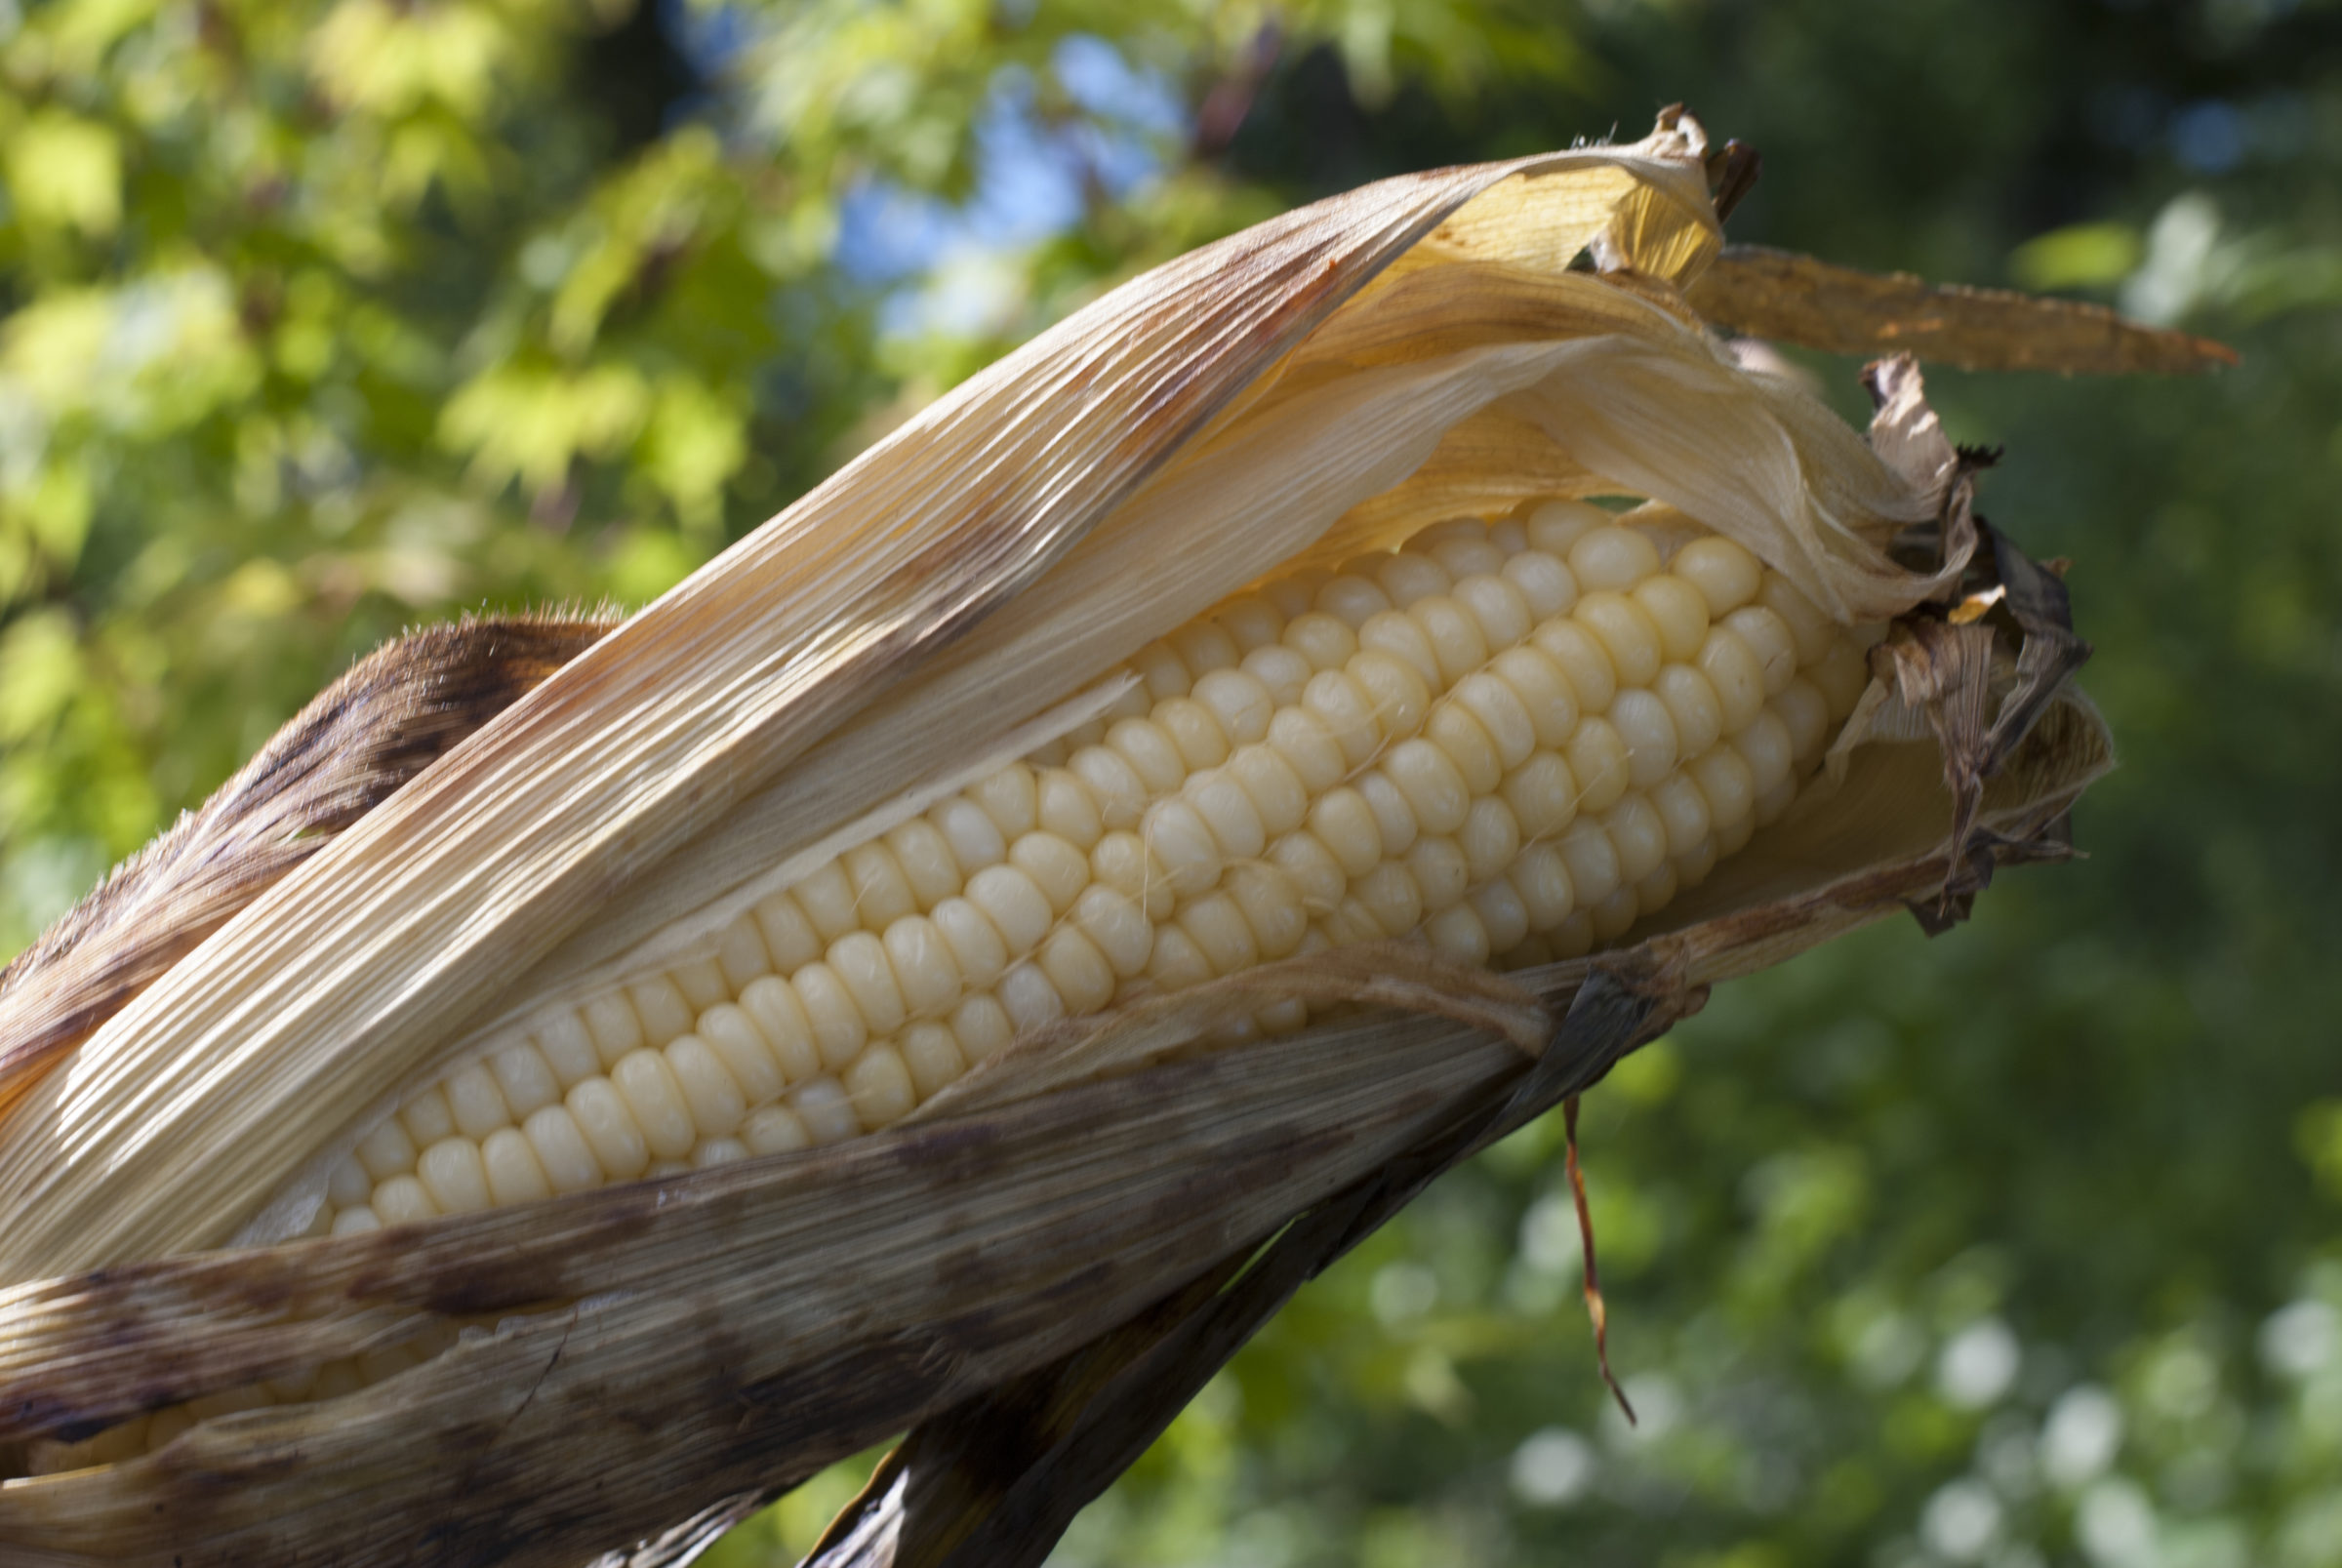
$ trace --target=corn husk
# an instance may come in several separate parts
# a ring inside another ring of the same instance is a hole
[[[1948,921],[2000,863],[2060,858],[2071,801],[2112,761],[2104,726],[2062,680],[2080,655],[2054,581],[1969,513],[1972,465],[1942,440],[1907,362],[1879,369],[1868,440],[1783,380],[1744,369],[1686,302],[1720,255],[1704,138],[1674,115],[1646,141],[1386,181],[1280,219],[1143,276],[986,372],[539,685],[281,878],[79,1044],[22,1068],[1,1135],[0,1443],[85,1435],[128,1415],[403,1340],[440,1316],[473,1322],[453,1351],[351,1397],[209,1420],[155,1456],[101,1469],[0,1483],[0,1538],[30,1561],[574,1563],[693,1517],[712,1521],[847,1453],[1032,1376],[1096,1391],[1233,1299],[1257,1313],[1454,1157],[1589,1082],[1724,981],[1907,906]],[[1389,543],[1439,518],[1537,496],[1630,492],[1741,540],[1847,621],[1906,618],[1826,792],[1609,954],[1499,980],[1395,949],[1301,959],[1028,1040],[905,1127],[845,1146],[374,1235],[214,1252],[297,1226],[320,1163],[407,1087],[526,1024],[550,999],[664,964],[832,848],[1081,717],[1095,672],[1272,570]],[[1188,1049],[1224,1019],[1290,994],[1345,1006],[1298,1037],[1196,1060]],[[1098,1360],[1119,1325],[1161,1320],[1163,1332]]]

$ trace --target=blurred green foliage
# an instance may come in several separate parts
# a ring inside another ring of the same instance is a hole
[[[1933,944],[1893,923],[1734,987],[1589,1098],[1584,1132],[1620,1368],[1643,1420],[1630,1430],[1604,1403],[1577,1294],[1578,1245],[1552,1123],[1533,1126],[1452,1177],[1297,1300],[1068,1538],[1064,1564],[1600,1563],[1726,1568],[1801,1564],[2320,1568],[2342,1560],[2342,8],[2313,0],[1926,0],[1890,10],[1807,0],[0,0],[0,951],[10,951],[230,769],[332,673],[403,623],[485,606],[651,597],[968,370],[1142,266],[1287,205],[1390,172],[1638,132],[1675,98],[1766,155],[1734,235],[1953,280],[2080,291],[2238,342],[2243,366],[2201,382],[2115,384],[1936,374],[1930,384],[1957,439],[2009,445],[1985,505],[2039,554],[2064,554],[2125,766],[2079,813],[2086,863],[2009,876],[1967,927]],[[866,1456],[734,1533],[714,1561],[789,1561],[868,1468]],[[1812,364],[1848,410],[1851,365]]]

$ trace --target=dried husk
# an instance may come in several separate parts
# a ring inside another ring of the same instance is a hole
[[[1718,249],[1695,124],[1670,119],[1645,142],[1393,181],[1305,210],[1151,273],[1005,360],[576,660],[282,879],[27,1089],[1,1133],[0,1443],[86,1435],[132,1414],[399,1341],[441,1314],[476,1321],[453,1351],[351,1397],[207,1421],[157,1455],[96,1470],[0,1483],[0,1536],[24,1561],[571,1563],[736,1498],[752,1497],[1068,1355],[1199,1279],[1215,1282],[1299,1213],[1332,1213],[1429,1149],[1444,1158],[1585,1084],[1727,980],[1909,905],[1946,915],[2000,862],[2062,856],[2064,812],[2112,756],[2013,545],[1975,560],[1966,468],[1893,371],[1867,444],[1790,385],[1739,370],[1681,300]],[[1826,801],[1775,827],[1611,954],[1498,980],[1395,949],[1291,962],[1030,1041],[908,1126],[845,1146],[374,1235],[165,1258],[229,1240],[327,1148],[418,1078],[525,1022],[544,996],[666,959],[830,842],[1066,717],[1094,672],[1273,567],[1391,540],[1462,507],[1625,489],[1741,538],[1844,617],[1941,624],[1978,597],[2003,656],[1902,685]],[[1216,1021],[1288,993],[1353,1004],[1296,1037],[1197,1060],[1181,1053]],[[1976,740],[1968,712],[2027,718]],[[1613,277],[1565,270],[1591,245]]]

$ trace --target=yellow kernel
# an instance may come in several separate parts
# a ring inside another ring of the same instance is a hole
[[[599,1062],[605,1067],[643,1043],[642,1023],[624,992],[611,992],[592,998],[582,1009],[586,1027],[596,1049]]]
[[[1412,845],[1421,829],[1406,797],[1380,768],[1359,775],[1354,782],[1354,789],[1373,817],[1384,860],[1397,859]]]
[[[1709,630],[1693,663],[1706,679],[1718,704],[1720,731],[1725,734],[1736,734],[1759,712],[1765,700],[1762,669],[1744,642],[1728,628],[1717,626]]]
[[[1131,657],[1128,664],[1141,678],[1151,698],[1157,703],[1186,695],[1191,678],[1177,654],[1160,641],[1146,645]]]
[[[1229,741],[1217,718],[1210,709],[1192,699],[1185,698],[1159,704],[1151,715],[1151,720],[1162,728],[1179,749],[1189,772],[1222,763],[1228,754]]]
[[[1735,542],[1717,536],[1695,540],[1680,548],[1670,563],[1670,573],[1691,583],[1704,597],[1712,619],[1722,617],[1756,598],[1763,570],[1754,555]]]
[[[1566,559],[1575,579],[1587,592],[1624,592],[1660,571],[1659,554],[1648,539],[1635,530],[1614,525],[1588,530],[1571,544]]]
[[[512,1117],[495,1079],[483,1065],[473,1062],[458,1069],[445,1080],[445,1093],[457,1132],[465,1138],[477,1141],[496,1129],[509,1124]]]
[[[874,1035],[892,1034],[908,1018],[906,1003],[881,939],[867,931],[852,933],[831,945],[827,959],[828,967],[845,988],[868,1031]]]
[[[819,956],[824,943],[800,905],[787,891],[765,897],[751,910],[775,973],[787,974]]]
[[[1114,969],[1098,948],[1078,928],[1068,924],[1053,931],[1035,954],[1035,960],[1070,1015],[1081,1016],[1106,1006],[1112,996],[1117,982]]]
[[[1272,711],[1299,702],[1301,693],[1315,671],[1310,662],[1294,651],[1275,645],[1257,649],[1247,653],[1240,666],[1241,671],[1259,682],[1269,695],[1272,704]]]
[[[1668,845],[1665,824],[1645,795],[1631,791],[1600,817],[1600,824],[1618,852],[1621,880],[1630,884],[1639,881],[1667,857]]]
[[[1026,871],[1012,864],[984,869],[968,882],[965,898],[989,919],[1003,939],[1007,955],[1012,961],[1032,950],[1053,923],[1055,911],[1048,898]]]
[[[647,1048],[630,1053],[613,1065],[609,1078],[654,1157],[676,1160],[688,1153],[698,1135],[687,1102],[663,1053]]]
[[[1677,772],[1649,790],[1648,799],[1663,824],[1669,857],[1685,856],[1709,836],[1713,824],[1706,798],[1689,773]]]
[[[1539,750],[1504,780],[1499,790],[1524,836],[1534,840],[1559,831],[1575,817],[1579,786],[1565,760],[1552,751]]]
[[[1071,920],[1096,945],[1117,976],[1128,978],[1144,972],[1152,945],[1153,928],[1144,912],[1125,896],[1103,883],[1094,883],[1083,891],[1070,909]]]
[[[1305,819],[1309,803],[1309,791],[1300,777],[1273,745],[1262,741],[1238,748],[1220,771],[1242,789],[1268,837],[1277,836],[1299,825]]]
[[[955,1003],[962,988],[961,976],[948,944],[929,917],[908,914],[887,927],[883,940],[886,958],[899,987],[903,1005],[910,1016],[931,1016]]]
[[[742,994],[738,1005],[753,1024],[787,1079],[795,1083],[818,1073],[821,1060],[811,1022],[793,985],[779,976],[765,976],[752,983]]]
[[[1168,733],[1150,718],[1121,719],[1109,732],[1107,744],[1138,779],[1148,796],[1162,794],[1178,788],[1189,771],[1184,757]]]
[[[1537,620],[1522,589],[1504,576],[1478,573],[1459,580],[1449,597],[1467,611],[1490,653],[1514,645],[1527,636]]]
[[[994,991],[1003,1008],[1020,1032],[1035,1030],[1066,1016],[1065,1001],[1037,964],[1029,959],[1013,965],[1003,975]]]
[[[1248,595],[1226,601],[1211,613],[1210,620],[1230,636],[1241,656],[1274,643],[1282,631],[1284,618],[1262,597]]]
[[[880,927],[905,913],[916,912],[917,902],[904,873],[884,842],[868,842],[849,848],[840,858],[840,864],[854,895],[857,925]]]
[[[1262,738],[1276,706],[1269,690],[1259,679],[1237,668],[1213,671],[1198,680],[1191,697],[1211,712],[1231,744],[1239,745]]]
[[[1281,634],[1282,643],[1308,660],[1313,669],[1320,672],[1340,669],[1357,647],[1355,631],[1338,616],[1312,610],[1290,621]]]
[[[1150,855],[1145,842],[1135,833],[1125,831],[1107,834],[1092,852],[1090,862],[1093,879],[1108,886],[1141,909],[1151,922],[1167,918],[1174,900],[1164,867]]]
[[[1565,677],[1582,711],[1598,712],[1606,708],[1617,691],[1618,675],[1601,642],[1575,621],[1565,617],[1544,622],[1532,634],[1531,645],[1550,659]]]
[[[1392,600],[1369,576],[1345,573],[1332,578],[1318,589],[1314,608],[1338,619],[1354,631],[1373,616],[1393,608]]]
[[[1620,887],[1588,911],[1592,920],[1594,938],[1598,943],[1609,943],[1621,937],[1633,924],[1638,912],[1635,891],[1630,887]]]
[[[1417,840],[1404,857],[1404,864],[1420,891],[1425,910],[1434,913],[1459,902],[1471,886],[1470,866],[1457,840],[1444,835],[1427,835]]]
[[[329,1234],[337,1236],[360,1233],[381,1228],[383,1222],[368,1202],[342,1208],[334,1215]]]
[[[1321,719],[1305,707],[1297,704],[1280,708],[1272,722],[1266,744],[1273,748],[1301,784],[1306,796],[1312,798],[1337,785],[1349,771],[1348,758]]]
[[[1561,501],[1553,501],[1539,504],[1523,518],[1531,547],[1564,558],[1578,540],[1590,532],[1612,526],[1611,514],[1585,503]]]
[[[1240,657],[1240,652],[1227,633],[1207,621],[1190,623],[1164,639],[1177,653],[1191,677],[1198,682],[1211,673],[1232,668]]]
[[[1528,936],[1528,915],[1523,902],[1509,880],[1499,877],[1469,894],[1465,906],[1473,910],[1485,930],[1492,952],[1506,952],[1515,947]]]
[[[1203,770],[1191,776],[1183,786],[1182,795],[1207,828],[1222,857],[1242,859],[1259,856],[1265,847],[1267,834],[1261,816],[1240,782],[1224,768]],[[1179,868],[1159,845],[1156,852],[1177,874]]]
[[[361,1138],[354,1150],[355,1156],[368,1175],[377,1183],[412,1170],[417,1152],[412,1140],[396,1117],[386,1118]]]
[[[1718,830],[1752,811],[1756,790],[1755,773],[1746,759],[1728,744],[1719,744],[1688,765],[1687,775],[1698,787],[1709,809],[1712,825]]]
[[[1259,591],[1286,622],[1312,612],[1318,589],[1332,575],[1322,568],[1309,568],[1284,574]]]
[[[996,997],[988,994],[966,998],[951,1016],[949,1025],[970,1064],[982,1061],[1006,1048],[1014,1038],[1014,1024]]]
[[[694,1033],[716,1053],[749,1104],[760,1104],[776,1098],[786,1089],[787,1077],[765,1042],[761,1031],[743,1007],[725,1002],[706,1011],[699,1020]]]
[[[911,1025],[899,1041],[899,1051],[919,1099],[923,1102],[963,1075],[969,1065],[950,1026],[940,1023],[930,1022]]]
[[[1375,580],[1399,609],[1404,610],[1425,597],[1445,592],[1452,581],[1447,572],[1430,557],[1411,551],[1401,551],[1383,558],[1374,572]]]
[[[1306,827],[1284,835],[1270,847],[1269,863],[1292,879],[1304,905],[1316,913],[1332,909],[1348,892],[1349,876],[1325,846]]]
[[[1508,878],[1520,900],[1532,929],[1541,932],[1552,931],[1569,917],[1576,905],[1575,886],[1560,849],[1555,844],[1531,844],[1508,871]]]
[[[942,834],[963,880],[988,866],[999,864],[1006,856],[1006,839],[988,814],[975,801],[963,795],[940,803],[928,812],[927,819]],[[780,954],[776,952],[776,967],[795,967],[780,965]]]
[[[702,1138],[695,1146],[690,1157],[690,1163],[696,1169],[709,1169],[748,1158],[751,1152],[744,1141],[733,1137]]]
[[[1465,779],[1447,753],[1429,740],[1419,738],[1403,741],[1390,749],[1376,770],[1399,790],[1419,830],[1431,833],[1450,833],[1461,825],[1473,796]]]
[[[963,988],[988,988],[1011,959],[999,927],[979,907],[963,897],[947,900],[937,906],[929,918],[949,948]]]
[[[1474,796],[1495,789],[1505,771],[1499,748],[1486,730],[1469,709],[1454,702],[1443,701],[1434,706],[1422,736],[1445,757]]]
[[[1677,857],[1674,864],[1679,886],[1686,889],[1698,887],[1713,870],[1718,859],[1719,853],[1716,837],[1712,833],[1685,855]]]
[[[1372,618],[1359,631],[1360,651],[1345,668],[1355,677],[1359,676],[1359,661],[1368,655],[1377,655],[1399,663],[1417,676],[1427,692],[1439,690],[1445,684],[1437,652],[1425,628],[1405,611],[1391,611]]]
[[[1585,911],[1610,895],[1622,882],[1622,868],[1617,850],[1598,824],[1583,818],[1564,832],[1556,845],[1574,888],[1578,908]]]
[[[435,1085],[424,1089],[403,1104],[398,1112],[399,1119],[418,1147],[424,1148],[454,1134],[456,1129],[453,1113],[442,1091]]]
[[[1678,886],[1673,863],[1663,863],[1634,887],[1638,915],[1654,913],[1674,900]]]
[[[910,1077],[898,1050],[890,1043],[871,1046],[843,1073],[841,1081],[857,1118],[865,1129],[875,1131],[895,1123],[915,1107],[917,1098]]]
[[[424,1183],[413,1174],[402,1174],[377,1185],[370,1205],[384,1226],[418,1222],[436,1217],[440,1212]]]
[[[1371,648],[1363,648],[1345,667],[1345,672],[1366,696],[1383,741],[1390,742],[1414,734],[1428,715],[1433,689],[1418,667],[1402,658]]]
[[[772,1105],[761,1106],[750,1114],[742,1127],[740,1137],[751,1155],[760,1157],[789,1152],[811,1146],[812,1141],[807,1129],[794,1112],[787,1106]]]
[[[689,1112],[695,1133],[700,1138],[728,1136],[738,1128],[747,1109],[747,1101],[741,1085],[733,1078],[718,1053],[698,1035],[685,1035],[669,1043],[662,1053]]]
[[[599,1072],[601,1065],[599,1051],[576,1011],[565,1010],[549,1018],[537,1022],[530,1037],[551,1071],[561,1092]]]
[[[1751,770],[1755,793],[1760,797],[1785,784],[1794,787],[1791,777],[1797,757],[1791,732],[1780,713],[1770,704],[1758,717],[1727,743],[1747,762]]]
[[[771,971],[771,959],[752,914],[744,914],[731,922],[720,936],[716,961],[728,994],[735,994],[757,977]]]
[[[1796,647],[1792,631],[1777,614],[1756,604],[1733,611],[1719,623],[1744,643],[1761,670],[1767,697],[1778,697],[1797,674]]]
[[[1455,838],[1467,861],[1471,882],[1477,885],[1501,874],[1517,855],[1523,834],[1515,817],[1504,800],[1491,796],[1475,800]]]
[[[1065,912],[1090,879],[1086,849],[1044,829],[1022,836],[1011,848],[1011,864],[1025,873],[1046,898],[1053,918]]]
[[[1308,824],[1312,836],[1335,858],[1347,877],[1354,878],[1365,874],[1384,860],[1384,846],[1375,814],[1355,787],[1340,786],[1320,794],[1312,804]]]
[[[1084,781],[1068,770],[1043,769],[1038,780],[1037,804],[1038,830],[1070,844],[1084,854],[1098,841],[1105,829],[1096,798]],[[1104,754],[1118,764],[1120,759],[1109,751]]]
[[[863,1130],[847,1093],[835,1078],[826,1075],[811,1080],[791,1092],[789,1107],[814,1146],[824,1146],[856,1136]]]
[[[1564,745],[1579,723],[1580,713],[1576,692],[1552,657],[1533,645],[1507,650],[1492,661],[1487,675],[1502,684],[1526,716],[1536,744],[1551,749]]]
[[[1664,702],[1647,690],[1632,689],[1619,693],[1606,716],[1627,748],[1630,781],[1636,788],[1647,788],[1674,770],[1678,758],[1678,740],[1674,722]]]
[[[1241,913],[1265,961],[1289,955],[1300,945],[1310,921],[1298,885],[1280,869],[1270,865],[1252,864],[1232,868],[1227,893]]]
[[[1526,706],[1511,687],[1494,673],[1476,670],[1458,683],[1447,701],[1471,714],[1494,744],[1500,768],[1508,771],[1523,762],[1538,745],[1537,727]],[[1514,650],[1533,660],[1540,656],[1529,650]]]
[[[792,886],[790,894],[824,945],[860,926],[861,920],[857,893],[839,862],[833,859],[818,866]]]
[[[963,793],[983,809],[1004,839],[1011,842],[1037,825],[1037,784],[1032,769],[1021,763],[1011,763],[969,786]]]
[[[1541,550],[1522,549],[1508,556],[1501,575],[1521,593],[1534,623],[1566,613],[1580,595],[1580,586],[1562,559]]]
[[[824,1066],[833,1069],[851,1060],[867,1042],[869,1028],[850,989],[829,964],[818,961],[799,970],[789,983],[803,1010]]]
[[[890,828],[883,837],[911,891],[919,910],[923,912],[960,890],[961,876],[954,854],[943,832],[927,818],[914,818]]]
[[[1425,922],[1424,933],[1435,951],[1460,962],[1482,967],[1489,961],[1491,945],[1489,934],[1471,905],[1460,903],[1439,911]]]
[[[1616,801],[1631,783],[1631,762],[1626,741],[1608,719],[1597,715],[1585,718],[1562,754],[1579,788],[1578,809],[1582,812],[1600,812]]]
[[[500,1206],[549,1198],[553,1189],[524,1132],[510,1126],[495,1130],[481,1146],[479,1155],[490,1203]]]
[[[1796,795],[1795,780],[1784,780],[1779,785],[1758,795],[1753,816],[1757,826],[1767,826],[1780,818],[1794,802]]]
[[[1260,962],[1258,944],[1240,908],[1230,893],[1222,889],[1191,902],[1174,916],[1175,923],[1202,952],[1214,975],[1227,975],[1248,968]]]
[[[543,1107],[531,1113],[520,1128],[552,1190],[563,1193],[600,1186],[606,1179],[605,1169],[571,1111],[563,1104]]]
[[[1313,677],[1303,692],[1303,707],[1321,723],[1342,750],[1346,766],[1354,768],[1371,760],[1385,740],[1377,715],[1377,704],[1362,685],[1343,670],[1326,670]]]
[[[655,1049],[690,1029],[697,1012],[678,986],[667,977],[663,976],[654,980],[628,985],[627,994],[641,1023],[644,1046]]]
[[[1643,581],[1633,589],[1631,597],[1643,610],[1659,632],[1664,659],[1671,661],[1686,661],[1695,655],[1708,631],[1710,620],[1706,602],[1696,587],[1676,577],[1663,573]]]
[[[1429,555],[1459,582],[1471,576],[1495,572],[1502,565],[1503,553],[1489,543],[1485,529],[1474,521],[1459,520],[1423,531],[1406,543],[1409,549]]]
[[[1647,687],[1662,662],[1662,646],[1659,633],[1648,615],[1632,599],[1619,592],[1603,590],[1587,593],[1572,610],[1571,618],[1595,636],[1623,687]]]
[[[1405,614],[1420,629],[1434,661],[1434,668],[1425,674],[1443,690],[1487,662],[1490,644],[1473,614],[1462,604],[1442,593],[1426,597],[1409,607]]]
[[[1388,862],[1353,883],[1353,895],[1369,915],[1380,934],[1390,937],[1402,936],[1419,924],[1425,911],[1422,892],[1402,862]]]
[[[716,960],[712,958],[697,958],[677,961],[668,968],[667,976],[688,1005],[692,1017],[707,1007],[729,1000],[734,993]]]
[[[1595,941],[1591,913],[1586,909],[1580,909],[1572,914],[1566,921],[1547,938],[1550,949],[1556,960],[1567,960],[1583,956],[1591,950]]]

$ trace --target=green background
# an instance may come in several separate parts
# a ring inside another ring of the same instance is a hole
[[[0,0],[0,952],[15,951],[120,858],[215,785],[321,682],[399,627],[471,608],[651,597],[973,367],[1146,264],[1294,203],[1387,173],[1640,132],[1676,98],[1766,158],[1734,236],[1957,281],[2073,291],[2236,342],[2240,368],[2184,383],[1933,375],[1955,439],[2008,446],[1982,503],[2038,554],[2063,554],[2123,764],[2079,810],[2082,864],[2010,874],[1965,928],[1933,943],[1897,921],[1736,986],[1589,1098],[1584,1133],[1620,1370],[1645,1418],[1632,1432],[1605,1407],[1583,1316],[1555,1127],[1537,1125],[1457,1173],[1297,1301],[1067,1539],[1065,1564],[1974,1564],[2192,1568],[2342,1564],[2342,899],[2336,898],[2342,571],[2342,9],[2313,0],[1916,0],[1906,5],[1406,0],[776,3]],[[854,1483],[841,1468],[718,1548],[732,1567],[790,1560]],[[1809,361],[1850,413],[1853,364]]]

